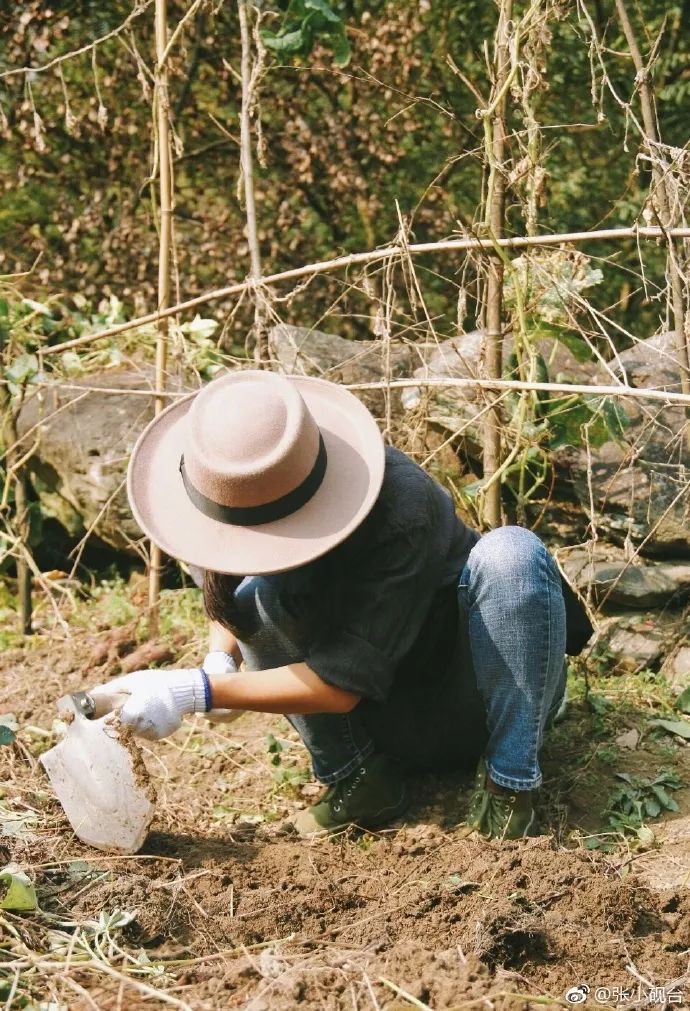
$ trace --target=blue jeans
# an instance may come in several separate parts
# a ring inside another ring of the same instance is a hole
[[[398,757],[407,768],[430,769],[471,764],[484,752],[491,777],[497,784],[513,790],[533,789],[541,784],[539,757],[545,727],[560,705],[565,689],[565,610],[558,568],[539,538],[522,527],[502,527],[485,534],[471,551],[456,588],[441,606],[457,606],[457,634],[446,670],[434,679],[435,688],[430,693],[418,673],[423,669],[424,653],[413,659],[411,677],[400,677],[401,684],[387,703],[361,702],[351,713],[288,716],[311,754],[315,775],[326,785],[346,777],[376,749]],[[259,629],[250,642],[240,644],[247,669],[266,669],[301,660],[300,650],[268,580],[250,576],[237,590],[241,605],[254,611]]]

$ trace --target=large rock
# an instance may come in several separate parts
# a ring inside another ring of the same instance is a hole
[[[381,341],[354,341],[316,330],[281,324],[272,328],[269,334],[269,346],[275,363],[284,374],[317,376],[342,384],[380,383],[385,375],[387,366]],[[386,436],[399,448],[424,465],[437,480],[452,488],[461,485],[464,479],[464,471],[458,456],[443,434],[428,424],[432,419],[423,418],[419,424],[409,424],[409,416],[403,408],[403,399],[407,390],[392,389],[388,406],[384,390],[354,390],[355,393],[385,427],[390,412],[391,424]],[[423,344],[401,344],[393,341],[390,348],[389,371],[391,379],[410,378],[415,367],[431,349]],[[465,505],[456,500],[456,507],[468,524],[473,525],[473,518],[465,513]]]
[[[690,453],[683,435],[688,424],[683,407],[663,407],[660,402],[624,400],[629,425],[620,441],[611,440],[591,455],[591,492],[597,525],[602,533],[620,541],[628,539],[635,543],[645,542],[642,550],[650,555],[690,557]],[[648,340],[640,341],[608,365],[616,377],[632,386],[680,391],[679,368],[673,333],[664,333]],[[576,492],[583,507],[588,511],[590,507],[589,461],[585,449],[581,447],[571,455],[571,471]],[[600,367],[595,377],[597,383],[611,385],[611,373]]]
[[[366,340],[355,341],[317,330],[280,324],[271,329],[268,334],[269,348],[275,362],[281,371],[289,375],[317,376],[337,383],[348,384],[380,382],[385,378],[387,368],[383,342]],[[390,347],[390,379],[405,378],[410,376],[419,356],[412,345],[393,342]],[[377,418],[385,417],[386,412],[385,392],[381,390],[363,390],[356,393]],[[401,412],[399,390],[392,390],[391,395],[391,409],[398,416]]]
[[[647,607],[659,607],[669,604],[680,604],[690,593],[690,563],[684,562],[639,560],[630,561],[623,557],[623,552],[607,548],[606,554],[614,557],[602,557],[600,541],[599,552],[593,557],[585,549],[571,552],[561,561],[566,575],[583,594],[591,593],[597,603],[610,606],[617,605],[634,608]]]
[[[463,435],[471,455],[478,455],[482,439],[480,414],[488,402],[488,393],[478,387],[436,387],[426,388],[421,386],[404,389],[402,397],[403,406],[408,410],[424,410],[431,422],[449,431]],[[482,353],[483,332],[474,331],[428,347],[424,353],[425,362],[414,370],[413,377],[420,379],[440,378],[477,379],[484,377]],[[591,382],[595,367],[592,362],[580,362],[563,343],[547,338],[536,343],[535,348],[547,364],[550,381],[580,383]],[[509,334],[503,341],[504,362],[508,362],[514,346],[513,339]]]
[[[677,644],[686,631],[686,619],[682,613],[661,610],[656,612],[647,612],[618,614],[599,618],[596,637],[588,647],[588,652],[599,661],[607,673],[633,673],[646,669],[659,670],[667,659],[677,648]]]
[[[154,397],[128,391],[154,389],[153,369],[146,364],[135,369],[107,371],[71,381],[72,388],[49,387],[28,399],[18,417],[18,432],[27,451],[38,437],[36,452],[30,462],[31,475],[45,513],[54,516],[76,536],[90,529],[103,541],[115,548],[130,551],[142,535],[130,511],[126,495],[125,478],[130,453],[139,434],[154,414]],[[179,379],[170,378],[167,389],[179,392],[184,387]],[[89,392],[87,387],[100,387],[122,391],[117,393]]]

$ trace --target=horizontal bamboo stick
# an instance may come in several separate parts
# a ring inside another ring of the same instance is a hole
[[[658,227],[634,227],[603,229],[591,231],[514,237],[494,240],[471,238],[412,244],[404,246],[394,245],[317,262],[263,277],[263,285],[275,284],[380,261],[409,254],[421,255],[425,253],[482,250],[489,253],[499,247],[517,249],[563,243],[618,240],[628,238],[660,239],[669,237],[690,238],[690,228],[663,229]],[[153,312],[117,325],[40,350],[42,355],[52,355],[122,333],[140,326],[155,323],[166,317],[194,309],[213,301],[241,294],[257,285],[253,278],[227,286],[212,290],[189,300],[173,305],[160,312]]]
[[[679,392],[648,388],[636,388],[625,385],[594,385],[521,381],[515,380],[462,378],[450,377],[428,377],[363,383],[341,384],[346,388],[355,391],[359,390],[396,389],[422,387],[445,388],[480,388],[485,389],[548,392],[651,400],[669,404],[690,405],[690,395]],[[32,384],[32,389],[42,388],[76,390],[83,394],[88,392],[124,396],[134,395],[154,398],[162,395],[165,399],[174,400],[189,396],[189,392],[177,392],[167,391],[160,395],[153,389],[136,389],[78,385],[59,382]]]
[[[347,384],[349,390],[365,390],[425,387],[475,387],[498,390],[524,390],[576,394],[623,397],[661,401],[671,404],[690,405],[690,396],[684,393],[647,388],[634,388],[623,384],[611,386],[503,380],[495,379],[451,378],[434,378],[409,379],[356,384]]]

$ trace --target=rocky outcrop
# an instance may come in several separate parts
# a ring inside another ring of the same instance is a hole
[[[618,556],[597,557],[595,569],[587,572],[588,558],[571,556],[571,575],[577,583],[591,585],[595,598],[630,607],[652,607],[681,600],[687,591],[690,551],[690,458],[681,434],[686,421],[683,409],[653,404],[625,403],[629,423],[620,441],[612,439],[592,452],[591,467],[583,448],[572,448],[558,458],[567,465],[584,512],[589,513],[590,489],[601,539],[643,543],[642,550],[671,560],[644,568]],[[18,422],[27,449],[39,432],[41,436],[30,466],[44,512],[57,518],[74,534],[93,528],[101,539],[116,548],[128,550],[141,535],[130,513],[124,485],[128,457],[137,435],[153,415],[153,399],[133,391],[153,387],[152,366],[142,364],[74,380],[72,388],[50,387],[26,401]],[[476,332],[431,345],[391,344],[387,366],[380,341],[353,341],[317,330],[281,325],[270,330],[269,341],[275,366],[288,374],[318,375],[340,383],[380,382],[388,366],[390,379],[431,376],[478,377],[481,373],[481,334]],[[458,481],[460,466],[446,436],[465,428],[465,447],[478,456],[481,445],[479,414],[484,406],[484,394],[475,388],[424,388],[420,386],[392,392],[390,406],[396,440],[410,451],[416,430],[415,410],[432,422],[439,445],[430,443],[428,425],[420,426],[430,470],[440,466]],[[538,345],[551,379],[611,383],[612,374],[633,385],[678,390],[679,382],[672,334],[637,343],[604,368],[579,361],[564,344],[545,338]],[[386,398],[382,390],[357,393],[379,419],[386,416]],[[171,378],[169,388],[174,392],[196,387],[192,377],[187,383]],[[105,387],[118,393],[90,392],[89,387]],[[511,339],[505,339],[505,357],[511,354]]]
[[[379,382],[386,377],[386,362],[381,341],[360,340],[355,341],[317,330],[280,324],[269,330],[268,340],[272,358],[284,374],[314,376],[344,384]],[[410,345],[393,342],[390,348],[390,379],[409,377],[419,359],[419,352]],[[377,417],[383,417],[386,411],[384,391],[380,390],[357,391],[357,395]],[[399,391],[392,391],[391,406],[397,415],[401,412]]]
[[[130,551],[142,535],[129,509],[125,486],[128,459],[136,439],[154,413],[154,397],[133,391],[154,389],[153,367],[143,365],[135,369],[110,370],[71,381],[69,390],[58,386],[48,388],[27,400],[18,417],[18,432],[25,450],[37,444],[30,462],[30,473],[45,514],[56,517],[73,535],[92,528],[101,540],[115,548]],[[169,378],[168,390],[180,392],[184,387],[180,380]],[[90,387],[101,387],[118,393],[90,392]]]
[[[601,549],[596,556],[585,550],[569,552],[561,563],[568,578],[585,596],[591,593],[595,602],[599,604],[638,608],[682,604],[690,594],[690,562],[654,561],[646,560],[642,562],[639,556],[633,560],[626,560],[622,551],[616,552],[609,547],[605,553],[610,557],[602,557]]]
[[[624,404],[629,423],[620,441],[610,440],[591,455],[591,479],[587,452],[581,448],[571,455],[571,469],[575,490],[584,508],[589,510],[591,494],[600,533],[619,541],[626,539],[642,545],[642,550],[649,555],[690,557],[690,453],[683,435],[688,424],[683,407],[666,407],[657,402],[629,400]],[[597,383],[611,385],[612,375],[634,387],[645,387],[673,391],[680,391],[679,368],[673,334],[665,333],[645,341],[639,341],[609,364],[610,371],[599,369],[594,378]]]
[[[588,649],[592,656],[600,661],[603,669],[608,672],[635,673],[644,669],[659,670],[673,652],[686,630],[686,618],[678,612],[661,610],[650,612],[615,614],[600,618],[596,637]]]
[[[592,501],[600,534],[620,543],[627,540],[640,545],[647,555],[690,557],[690,453],[682,434],[688,423],[683,407],[665,407],[659,402],[625,400],[622,404],[625,426],[622,433],[589,452],[582,444],[560,450],[554,457],[557,467],[571,476],[582,507],[589,513]],[[579,361],[563,343],[547,338],[536,345],[548,368],[549,380],[592,385],[611,385],[617,380],[632,386],[680,391],[679,368],[674,334],[666,333],[639,342],[606,365]],[[477,388],[448,387],[426,389],[420,386],[404,389],[402,397],[404,408],[424,410],[431,422],[450,432],[462,434],[469,455],[479,457],[481,444],[480,413],[486,402],[485,394]],[[414,378],[479,378],[482,373],[482,333],[472,332],[426,349],[425,362],[413,372]],[[510,336],[504,341],[504,359],[507,363],[513,348]]]
[[[479,416],[488,401],[485,392],[477,387],[443,387],[425,388],[420,386],[404,389],[402,397],[403,406],[408,410],[422,409],[427,412],[429,421],[451,432],[462,434],[471,455],[480,456],[481,436]],[[413,371],[413,377],[419,379],[439,378],[476,379],[483,376],[482,357],[483,332],[474,331],[428,347],[424,353],[425,361]],[[581,383],[591,382],[595,367],[593,362],[580,362],[563,343],[550,339],[544,339],[536,343],[536,349],[547,364],[548,375],[551,381]],[[507,336],[504,341],[504,359],[507,363],[513,351],[513,337]]]

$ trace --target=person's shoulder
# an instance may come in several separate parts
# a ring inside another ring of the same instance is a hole
[[[406,454],[402,451],[392,446],[386,446],[385,453],[385,467],[382,493],[394,493],[407,489],[424,487],[428,489],[441,488],[435,480]]]
[[[400,527],[424,527],[435,523],[440,497],[446,494],[441,486],[426,472],[405,453],[388,445],[385,451],[385,470],[381,491],[375,507],[376,513],[392,525]]]

